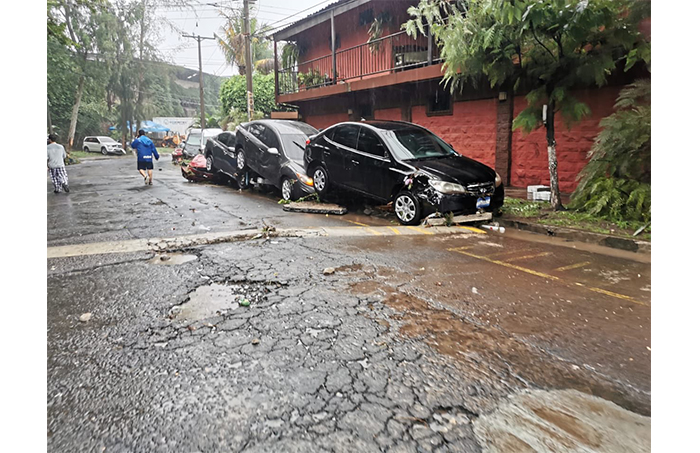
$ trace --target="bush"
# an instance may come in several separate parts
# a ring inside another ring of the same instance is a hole
[[[638,221],[649,222],[651,218],[651,85],[650,80],[641,80],[629,85],[622,90],[615,106],[616,112],[602,120],[600,125],[604,128],[597,137],[589,153],[590,160],[579,176],[580,182],[572,197],[569,207],[584,212],[612,221]]]

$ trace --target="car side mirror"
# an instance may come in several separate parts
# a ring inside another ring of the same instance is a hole
[[[271,147],[267,149],[267,152],[273,155],[279,155],[279,152],[277,148]]]

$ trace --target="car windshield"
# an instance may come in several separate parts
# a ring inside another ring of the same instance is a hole
[[[448,144],[435,135],[425,130],[417,128],[407,128],[388,131],[386,133],[391,139],[393,149],[397,159],[403,160],[448,157],[458,155]]]
[[[288,158],[301,163],[303,160],[307,136],[303,134],[280,134],[283,149]]]
[[[201,141],[201,134],[190,133],[190,134],[187,139],[187,144],[190,145],[199,145]]]

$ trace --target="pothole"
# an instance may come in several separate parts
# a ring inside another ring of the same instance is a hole
[[[173,307],[170,311],[170,317],[176,321],[191,322],[222,315],[230,313],[237,309],[252,306],[264,300],[266,293],[270,291],[265,286],[254,284],[231,284],[214,283],[199,287],[189,294],[189,300],[181,305]]]
[[[147,262],[151,264],[168,265],[180,265],[192,261],[199,259],[196,255],[177,253],[173,253],[167,254],[163,253],[161,254],[157,254],[151,259]]]

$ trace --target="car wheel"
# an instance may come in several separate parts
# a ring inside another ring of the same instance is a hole
[[[287,201],[294,201],[299,198],[295,184],[295,181],[285,176],[282,181],[281,189],[282,193],[282,198]]]
[[[101,152],[103,155],[107,155],[107,149],[104,147],[101,148]]]
[[[243,149],[239,149],[236,155],[236,161],[237,169],[240,171],[246,169],[247,163],[246,157]]]
[[[206,170],[209,172],[215,172],[216,168],[215,170],[213,159],[213,157],[210,153],[206,158]]]
[[[87,153],[88,152],[90,152],[90,150],[87,146],[83,148],[83,151]]]
[[[320,197],[327,195],[330,183],[329,179],[328,174],[324,167],[318,165],[313,171],[312,175],[313,180],[314,188]]]
[[[401,224],[406,225],[417,225],[420,221],[421,217],[420,208],[420,204],[415,196],[410,191],[401,191],[396,196],[393,203],[394,211]]]

